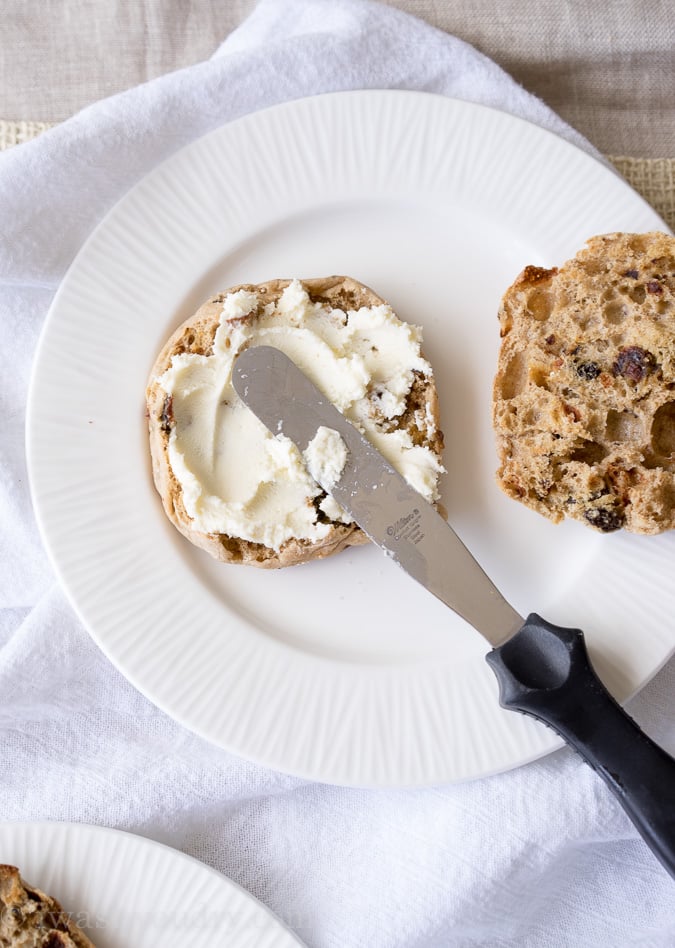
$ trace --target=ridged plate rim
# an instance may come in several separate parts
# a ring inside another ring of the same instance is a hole
[[[270,639],[244,620],[234,620],[183,568],[173,547],[157,543],[165,526],[158,503],[149,502],[147,449],[139,432],[139,408],[151,360],[171,328],[160,306],[199,280],[217,239],[237,245],[261,229],[286,226],[299,209],[403,194],[411,202],[439,195],[479,214],[522,221],[530,240],[546,244],[548,254],[559,255],[601,230],[667,230],[660,218],[615,172],[559,137],[513,116],[482,106],[425,93],[384,91],[337,93],[297,100],[238,119],[185,147],[149,174],[114,207],[82,248],[54,298],[40,341],[28,397],[27,448],[32,496],[40,530],[58,576],[84,624],[107,656],[142,693],[188,728],[238,755],[305,778],[358,786],[413,786],[461,780],[509,769],[561,746],[551,731],[497,708],[495,683],[482,661],[461,677],[435,663],[400,665],[333,661]],[[600,635],[601,671],[619,699],[635,691],[663,664],[675,647],[673,633],[658,623],[669,611],[663,591],[672,554],[671,538],[655,538],[641,559],[641,588],[654,599],[638,650],[623,635],[607,660]],[[576,587],[572,622],[608,623],[608,614],[639,617],[624,590],[614,593],[616,574],[635,573],[634,539],[621,537],[607,546],[589,581]],[[109,325],[110,298],[134,316],[141,356]],[[101,397],[101,380],[113,387],[114,398]],[[116,389],[122,364],[132,376]]]

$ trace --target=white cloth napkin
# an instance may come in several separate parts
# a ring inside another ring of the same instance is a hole
[[[675,888],[597,777],[568,749],[504,775],[459,785],[412,791],[361,791],[307,783],[240,760],[193,736],[141,697],[106,660],[81,626],[55,580],[38,538],[29,499],[23,448],[24,411],[31,360],[43,319],[58,283],[89,232],[107,210],[141,176],[182,145],[241,114],[291,98],[342,88],[406,88],[432,91],[494,106],[537,122],[592,152],[590,145],[476,50],[390,7],[360,0],[264,0],[211,59],[93,105],[46,135],[0,156],[0,411],[1,415],[0,556],[0,820],[45,819],[91,822],[127,829],[168,843],[218,868],[265,902],[313,948],[446,948],[450,946],[663,946],[675,944]],[[670,751],[675,750],[674,667],[666,668],[632,705],[633,712]]]

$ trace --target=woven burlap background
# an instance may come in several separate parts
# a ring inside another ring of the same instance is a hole
[[[18,144],[21,144],[33,138],[52,127],[51,123],[27,121],[8,121],[0,120],[0,150],[8,148]]]
[[[675,158],[644,159],[638,158],[607,156],[616,168],[634,189],[639,192],[666,222],[671,229],[675,231]]]
[[[635,190],[639,192],[666,222],[671,229],[675,230],[675,158],[664,158],[650,159],[608,156],[610,160],[619,172]],[[50,128],[50,123],[27,121],[10,121],[0,120],[0,150],[24,143]]]

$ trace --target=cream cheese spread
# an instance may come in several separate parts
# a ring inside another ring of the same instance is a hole
[[[257,294],[242,289],[226,296],[211,355],[178,354],[157,381],[172,400],[173,425],[168,444],[169,463],[182,489],[184,506],[198,531],[227,534],[277,550],[290,538],[318,541],[327,536],[332,526],[319,516],[317,507],[333,520],[350,521],[310,474],[312,458],[304,460],[294,443],[282,435],[273,436],[235,394],[231,381],[232,366],[238,352],[251,345],[273,345],[287,354],[418,492],[431,501],[437,499],[437,482],[443,467],[431,449],[415,444],[404,429],[385,430],[403,413],[416,371],[427,376],[432,370],[420,353],[420,329],[400,321],[386,304],[345,312],[311,300],[301,282],[295,279],[285,288],[279,300],[259,310]],[[313,450],[325,462],[331,450],[336,479],[344,465],[338,445],[329,433]],[[435,434],[434,418],[428,412],[424,422],[429,438]]]
[[[325,489],[329,490],[335,486],[341,475],[346,463],[348,452],[346,445],[339,433],[333,429],[321,425],[317,430],[316,434],[303,453],[303,458],[311,477]]]
[[[316,434],[303,453],[303,458],[309,472],[313,479],[322,485],[325,490],[331,490],[339,479],[346,463],[348,454],[347,446],[337,431],[321,425],[317,430]],[[337,503],[329,493],[319,504],[320,510],[332,520],[345,523],[353,523],[352,519]]]

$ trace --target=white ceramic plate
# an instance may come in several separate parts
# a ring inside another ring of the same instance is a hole
[[[229,948],[301,948],[301,944],[267,908],[225,876],[178,851],[148,839],[112,829],[81,824],[55,823],[0,823],[0,862],[18,866],[24,880],[56,898],[99,948],[183,948],[187,945],[225,945]]]
[[[404,319],[423,325],[426,351],[436,370],[447,449],[443,497],[452,524],[516,609],[585,628],[598,669],[619,700],[625,698],[657,670],[675,647],[670,588],[675,538],[602,537],[573,522],[556,528],[498,491],[489,401],[499,341],[496,314],[501,294],[525,264],[561,264],[597,232],[665,228],[655,213],[612,170],[550,133],[498,111],[426,94],[390,91],[335,94],[292,102],[236,121],[194,143],[157,168],[118,204],[82,249],[53,302],[36,360],[29,405],[28,450],[34,502],[46,545],[76,609],[101,648],[138,689],[185,725],[223,747],[281,770],[330,782],[359,785],[415,785],[458,780],[511,768],[559,745],[547,728],[498,707],[496,683],[484,660],[486,646],[478,635],[373,548],[357,548],[327,561],[275,572],[218,564],[186,542],[166,520],[151,481],[144,413],[145,379],[166,336],[210,294],[240,282],[346,273],[374,287]]]

